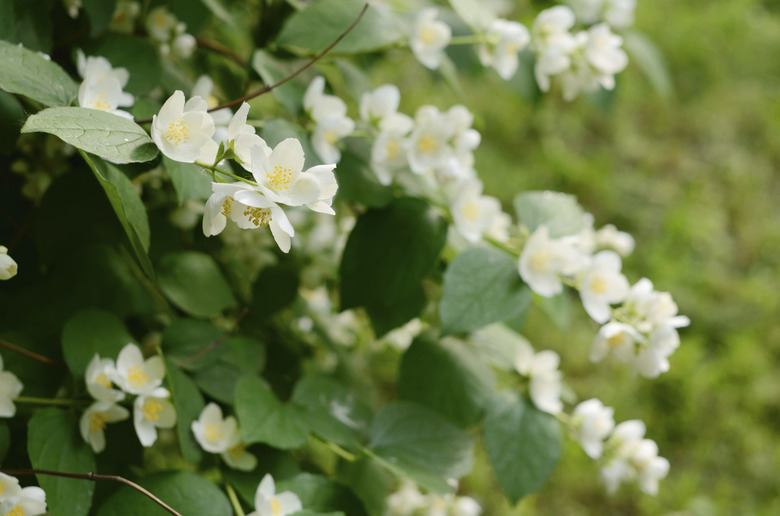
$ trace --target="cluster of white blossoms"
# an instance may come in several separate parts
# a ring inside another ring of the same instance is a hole
[[[267,225],[282,252],[289,252],[294,229],[280,204],[293,207],[304,206],[315,212],[333,215],[332,202],[338,188],[333,171],[336,164],[317,165],[304,171],[304,151],[298,139],[288,138],[271,149],[250,124],[246,123],[249,105],[244,102],[230,120],[224,139],[219,144],[215,138],[216,126],[205,99],[196,96],[186,101],[183,92],[177,89],[153,118],[151,133],[152,139],[164,155],[176,161],[196,163],[210,170],[216,180],[212,185],[212,194],[207,201],[203,221],[203,232],[208,237],[223,232],[228,218],[241,228],[250,229]],[[251,173],[253,180],[243,178],[216,168],[216,163],[222,159],[221,153],[227,153],[246,171]],[[222,183],[217,174],[227,175],[238,181]]]
[[[516,344],[515,371],[529,380],[529,394],[535,406],[540,410],[554,415],[560,413],[564,407],[560,398],[562,387],[562,374],[559,369],[560,357],[556,352],[549,350],[540,351],[535,353],[532,347],[526,341],[518,341]]]
[[[408,480],[404,480],[396,491],[388,496],[385,516],[479,516],[482,512],[480,505],[472,498],[465,496],[457,496],[450,494],[439,496],[432,493],[422,494],[416,484]]]
[[[254,501],[255,510],[246,516],[286,516],[294,514],[302,510],[302,504],[299,497],[294,493],[290,491],[285,491],[277,494],[274,479],[270,474],[266,474],[261,481],[257,488]]]
[[[257,460],[255,456],[246,451],[245,447],[241,440],[241,433],[236,419],[232,416],[223,417],[221,409],[217,404],[210,402],[202,411],[198,419],[192,422],[191,429],[196,440],[204,450],[210,453],[218,454],[229,467],[244,471],[251,471],[257,466]]]
[[[532,40],[531,47],[536,54],[535,77],[540,89],[545,92],[550,89],[552,77],[556,77],[561,85],[564,99],[572,101],[580,92],[595,92],[600,87],[609,90],[614,89],[615,83],[614,76],[628,65],[628,57],[622,49],[622,37],[612,33],[608,24],[602,23],[592,26],[586,30],[571,33],[576,21],[575,13],[568,6],[555,6],[539,13],[532,26]]]
[[[317,76],[310,83],[303,97],[303,107],[315,124],[311,138],[312,145],[319,158],[326,163],[338,163],[341,158],[341,153],[336,143],[353,132],[355,125],[354,121],[346,115],[347,107],[343,100],[336,96],[324,94],[325,82],[324,76]]]
[[[585,24],[595,24],[603,21],[607,23],[612,27],[618,29],[626,28],[633,24],[636,5],[636,0],[566,0],[566,2],[573,10],[580,21]]]
[[[39,487],[35,486],[21,487],[17,478],[0,472],[0,513],[9,516],[38,516],[47,513],[46,497],[45,492]]]
[[[23,385],[15,375],[9,371],[4,371],[2,355],[0,355],[0,418],[12,418],[16,413],[16,408],[13,400],[17,398],[23,389]]]
[[[133,106],[134,98],[131,94],[122,91],[129,79],[129,72],[124,68],[113,68],[111,64],[106,58],[99,56],[92,56],[86,57],[80,49],[77,54],[77,65],[78,71],[83,80],[79,87],[78,96],[79,106],[111,113],[133,120],[132,114],[117,108]]]
[[[18,265],[14,259],[9,255],[7,247],[0,245],[0,280],[7,280],[16,276],[18,269]]]
[[[88,366],[85,375],[87,390],[95,401],[89,406],[80,419],[80,433],[97,454],[104,450],[106,441],[104,431],[107,424],[124,420],[130,416],[129,411],[117,403],[124,400],[128,394],[136,396],[133,402],[133,418],[134,426],[140,442],[145,447],[152,446],[157,439],[157,428],[169,429],[175,426],[177,418],[174,406],[168,399],[171,393],[161,385],[165,374],[165,366],[160,356],[154,356],[144,360],[141,350],[137,345],[130,343],[122,348],[116,361],[95,354]]]
[[[193,35],[186,33],[186,24],[179,21],[177,17],[164,6],[158,6],[150,11],[147,17],[145,25],[150,36],[158,45],[159,50],[162,55],[171,55],[185,59],[190,57],[194,52],[196,45],[196,40]]]
[[[645,424],[638,420],[626,421],[615,426],[612,408],[606,407],[597,399],[590,399],[579,404],[574,410],[571,416],[571,426],[576,438],[588,456],[594,459],[602,459],[601,476],[609,493],[614,493],[622,482],[636,479],[641,490],[650,495],[657,494],[659,480],[667,475],[670,467],[667,459],[658,456],[658,447],[653,440],[643,438],[645,434]]]
[[[595,338],[590,355],[591,361],[599,361],[611,352],[619,361],[629,364],[634,372],[649,378],[655,377],[669,369],[668,358],[679,345],[678,328],[689,325],[689,318],[677,314],[677,307],[669,293],[655,291],[649,279],[642,279],[632,286],[621,272],[622,264],[621,257],[633,251],[634,243],[629,234],[618,231],[611,225],[594,232],[592,226],[592,216],[586,214],[583,230],[576,234],[552,238],[546,225],[539,226],[528,239],[520,256],[518,265],[520,276],[533,291],[544,297],[551,297],[562,292],[564,282],[578,289],[583,306],[593,320],[603,325]]]

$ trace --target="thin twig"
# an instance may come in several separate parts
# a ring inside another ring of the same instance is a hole
[[[209,49],[221,54],[227,57],[242,67],[246,67],[248,64],[247,60],[238,54],[234,52],[220,43],[215,41],[209,40],[199,36],[196,36],[196,42],[201,47]]]
[[[0,472],[10,475],[46,475],[77,479],[95,481],[101,480],[117,482],[128,486],[138,491],[154,501],[168,512],[176,516],[183,516],[169,506],[155,495],[139,485],[129,480],[119,476],[95,474],[91,472],[86,474],[61,472],[57,471],[34,469],[21,469],[17,470],[9,469],[2,469]]]
[[[248,313],[248,309],[244,307],[244,309],[237,319],[232,329],[210,343],[210,344],[193,355],[177,363],[177,367],[181,368],[201,358],[219,346],[236,330],[241,322],[246,316]]]
[[[294,78],[307,69],[325,55],[339,43],[358,24],[369,7],[367,2],[357,17],[349,27],[343,32],[327,47],[296,71],[275,83],[264,87],[235,100],[219,105],[207,110],[210,112],[225,108],[233,107],[258,96],[266,93]],[[144,124],[151,123],[153,119],[134,120],[138,124]]]
[[[59,368],[65,368],[65,365],[60,362],[38,354],[15,345],[3,340],[0,340],[0,346],[4,347],[18,353],[48,365]]]

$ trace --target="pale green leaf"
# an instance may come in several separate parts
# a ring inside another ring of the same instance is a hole
[[[68,106],[76,96],[78,91],[78,86],[60,66],[44,58],[37,53],[20,46],[11,44],[5,41],[0,41],[0,88],[10,93],[23,95],[46,106]]]
[[[485,31],[495,17],[486,3],[478,0],[449,0],[450,5],[460,18],[476,32],[481,33]]]
[[[235,408],[242,432],[244,442],[248,444],[259,442],[266,443],[275,448],[286,449],[296,448],[302,446],[308,438],[309,430],[305,417],[301,409],[293,405],[289,405],[281,402],[265,383],[255,376],[245,375],[238,380],[235,390]]]
[[[194,251],[183,251],[164,255],[160,262],[158,274],[159,286],[163,293],[179,308],[192,315],[199,317],[208,317],[216,315],[228,308],[235,306],[236,302],[230,287],[215,261],[209,255]]]
[[[548,226],[550,237],[557,237],[575,234],[582,229],[584,212],[577,202],[574,196],[562,193],[549,191],[529,191],[517,195],[514,200],[514,206],[520,222],[532,232],[542,225]]]
[[[635,31],[627,31],[623,36],[624,42],[624,46],[631,58],[639,67],[650,82],[660,97],[668,97],[672,95],[674,90],[670,72],[667,64],[661,51],[653,41],[643,34]]]

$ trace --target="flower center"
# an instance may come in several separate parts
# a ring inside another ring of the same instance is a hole
[[[21,505],[16,505],[10,512],[6,513],[6,515],[4,516],[25,516],[24,512],[23,511],[20,506]]]
[[[159,421],[159,415],[163,409],[162,404],[157,401],[153,399],[149,399],[144,403],[143,408],[144,417],[150,421]]]
[[[186,143],[189,138],[189,127],[185,124],[183,118],[169,123],[167,131],[164,133],[164,137],[170,142],[177,146],[181,143]]]
[[[129,383],[139,387],[143,386],[148,380],[148,377],[145,373],[140,365],[135,365],[128,369],[128,381]]]
[[[436,32],[431,28],[429,27],[424,29],[420,33],[420,40],[424,45],[428,46],[433,44],[436,40]]]
[[[285,168],[279,165],[275,165],[272,172],[267,172],[266,176],[270,186],[277,191],[289,189],[292,179],[292,170],[289,168]]]
[[[330,129],[331,130],[326,130],[323,135],[323,136],[325,140],[328,144],[333,145],[339,140],[339,136],[337,131],[336,130]]]
[[[530,261],[530,267],[535,271],[539,273],[548,273],[551,269],[551,261],[552,255],[551,251],[547,250],[541,250],[533,255]]]
[[[607,292],[608,286],[606,279],[600,276],[597,276],[590,282],[589,289],[593,294],[597,295],[601,295]]]
[[[462,212],[465,218],[470,221],[474,221],[477,219],[479,211],[475,203],[473,202],[467,202],[463,207]]]
[[[428,134],[421,137],[418,143],[418,151],[425,153],[432,154],[435,152],[439,145],[435,138]]]
[[[256,227],[263,226],[267,226],[272,219],[271,210],[267,208],[262,208],[248,207],[244,210],[243,215],[248,217],[249,221],[253,223]]]
[[[91,432],[95,432],[103,430],[106,428],[106,424],[108,420],[108,414],[101,412],[95,412],[90,416],[89,423],[89,427]]]
[[[395,141],[389,141],[386,146],[385,150],[387,155],[387,161],[391,161],[395,160],[398,156],[400,151],[400,145]]]
[[[221,429],[221,425],[215,424],[205,424],[204,435],[206,440],[213,443],[221,439],[224,435]]]
[[[229,217],[230,213],[231,213],[233,198],[228,196],[224,200],[222,204],[222,207],[221,214],[225,216],[225,217]]]
[[[104,372],[101,372],[94,378],[93,382],[97,384],[105,387],[109,389],[113,387],[112,383]]]
[[[273,516],[279,516],[284,514],[284,512],[283,508],[281,504],[275,497],[271,497],[269,501],[272,509],[272,512]]]
[[[93,109],[104,111],[108,111],[113,109],[112,105],[109,101],[105,100],[106,96],[105,93],[100,93],[97,97],[90,100],[88,104]]]
[[[625,342],[624,333],[621,332],[607,339],[607,342],[610,348],[615,349],[622,346]]]
[[[5,482],[4,481],[0,481],[0,494],[1,496],[4,492],[8,484]]]
[[[239,443],[228,450],[229,455],[237,459],[245,452],[245,448],[243,444]]]

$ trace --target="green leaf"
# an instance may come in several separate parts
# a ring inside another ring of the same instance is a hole
[[[340,269],[341,309],[362,306],[366,308],[377,335],[381,335],[419,315],[426,301],[421,282],[434,265],[446,240],[447,225],[438,212],[424,201],[412,198],[402,198],[385,208],[370,210],[360,217],[346,244]]]
[[[111,23],[116,8],[117,0],[82,0],[84,9],[89,17],[90,25],[90,36],[94,37],[104,31]]]
[[[264,382],[255,376],[245,375],[238,380],[235,390],[235,408],[242,432],[244,443],[249,444],[259,442],[265,443],[276,448],[285,449],[297,448],[304,444],[308,437],[309,429],[304,416],[298,407],[282,403]]]
[[[134,339],[129,333],[121,320],[111,313],[91,309],[79,312],[68,320],[63,329],[62,336],[62,346],[64,359],[74,377],[81,380],[84,376],[88,365],[96,352],[102,358],[116,359],[121,349],[129,343],[134,343]]]
[[[115,167],[101,159],[80,151],[82,156],[94,174],[103,189],[129,240],[132,248],[139,263],[147,276],[154,277],[154,272],[147,253],[150,243],[150,232],[146,210],[132,183],[127,176]]]
[[[232,509],[229,501],[221,489],[207,479],[189,471],[158,472],[142,478],[138,483],[162,500],[181,515],[233,515]],[[170,516],[168,512],[146,496],[134,489],[123,486],[101,504],[97,512],[97,516]]]
[[[54,18],[52,14],[53,0],[39,0],[32,2],[25,0],[13,0],[16,18],[16,33],[21,44],[28,49],[38,52],[50,53],[53,45],[53,38]]]
[[[400,367],[398,383],[399,394],[402,399],[418,403],[435,411],[460,427],[466,427],[477,423],[481,418],[486,404],[493,393],[494,379],[491,371],[469,347],[454,339],[445,339],[439,342],[423,336],[417,338],[405,353]]]
[[[5,458],[11,443],[10,431],[6,423],[0,421],[0,462],[2,462]]]
[[[514,200],[514,206],[518,216],[519,222],[525,225],[532,232],[542,225],[547,225],[550,237],[557,237],[574,234],[582,229],[584,212],[572,195],[549,191],[531,191],[518,194]]]
[[[14,5],[12,0],[0,0],[0,40],[14,43],[18,42],[16,23],[16,15],[14,9]]]
[[[46,106],[68,106],[76,96],[78,91],[78,86],[60,66],[53,62],[47,60],[35,52],[19,46],[0,40],[0,88],[10,93],[23,95]]]
[[[362,0],[322,0],[296,13],[288,19],[276,40],[277,45],[299,53],[318,53],[328,46],[354,22],[365,4]],[[404,35],[401,24],[394,14],[388,9],[372,5],[355,28],[334,47],[331,53],[342,54],[353,54],[369,52],[391,45],[401,39]]]
[[[167,358],[179,367],[189,371],[194,371],[210,366],[223,352],[222,346],[214,346],[215,343],[226,338],[226,333],[207,322],[193,319],[178,319],[165,328],[162,338],[162,344]]]
[[[158,151],[151,139],[141,127],[133,122],[120,116],[103,111],[79,107],[54,107],[42,111],[29,117],[21,129],[22,133],[42,132],[52,134],[77,148],[117,163],[142,162],[149,161],[157,156]]]
[[[345,144],[346,148],[339,163],[334,172],[338,182],[339,187],[336,198],[349,202],[353,202],[372,207],[382,207],[387,205],[393,200],[394,196],[392,188],[381,184],[372,170],[370,162],[370,154],[371,150],[365,140],[354,138],[347,138]]]
[[[276,58],[266,51],[267,50],[259,49],[254,52],[251,62],[253,70],[255,70],[266,85],[270,85],[275,83],[287,76],[303,65],[299,62],[285,61]],[[302,101],[306,87],[301,83],[297,81],[290,81],[277,87],[272,90],[274,97],[292,113],[299,113],[302,109]]]
[[[626,51],[630,54],[631,58],[639,67],[650,82],[657,93],[662,97],[670,97],[674,92],[673,84],[667,64],[661,51],[655,43],[642,33],[633,31],[627,31],[623,33],[623,41]]]
[[[99,45],[85,48],[85,53],[89,55],[102,56],[109,60],[113,68],[124,67],[129,73],[129,80],[124,90],[137,96],[147,94],[159,85],[162,72],[162,64],[157,50],[148,37],[144,37],[114,33],[107,33],[100,41]]]
[[[246,373],[258,374],[263,370],[266,359],[265,346],[258,340],[243,336],[229,337],[221,346],[222,352],[214,362],[208,367],[195,372],[194,378],[199,387],[210,396],[229,405],[234,405],[234,396],[236,383],[241,376]]]
[[[235,306],[236,302],[230,287],[216,263],[210,256],[200,252],[191,251],[164,254],[160,262],[158,278],[159,285],[164,294],[178,307],[184,311],[197,317],[209,317],[218,314],[228,308]]]
[[[213,15],[229,25],[235,27],[236,25],[235,21],[230,13],[225,7],[220,0],[201,0],[202,3],[211,11]]]
[[[177,368],[170,360],[166,359],[166,369],[173,402],[176,410],[177,418],[176,429],[184,459],[191,463],[199,463],[203,456],[200,446],[195,440],[190,428],[193,421],[198,419],[205,405],[204,399],[194,382],[182,371]]]
[[[561,454],[561,435],[559,423],[554,417],[538,410],[525,398],[520,398],[516,394],[504,392],[496,395],[489,406],[483,428],[483,437],[489,460],[499,484],[512,503],[515,503],[523,497],[540,489],[552,472]]]
[[[18,99],[11,94],[0,90],[0,154],[10,155],[14,150],[19,136],[19,128],[26,115],[23,108]]]
[[[515,260],[505,253],[494,248],[474,248],[466,251],[455,258],[450,264],[444,276],[442,298],[439,307],[442,335],[473,331],[494,322],[501,321],[519,316],[527,310],[530,304],[531,293],[520,278]]]
[[[95,457],[90,447],[81,437],[76,418],[72,413],[54,408],[44,408],[36,412],[28,424],[28,441],[27,446],[32,468],[65,472],[86,473],[95,471],[96,467]],[[50,516],[86,516],[91,507],[95,484],[89,481],[42,475],[37,475],[38,482],[45,492],[48,512]]]
[[[162,160],[176,192],[179,205],[182,205],[186,199],[192,199],[201,201],[205,200],[210,196],[212,189],[212,181],[209,175],[200,167],[192,163],[186,163],[175,161],[163,156]]]
[[[571,314],[572,306],[571,299],[568,292],[564,291],[550,298],[539,296],[534,296],[535,301],[541,309],[550,319],[557,328],[564,332],[568,331],[571,320]]]
[[[253,321],[264,320],[293,303],[298,295],[299,279],[299,271],[289,263],[283,263],[265,267],[259,275],[252,288],[252,301],[250,305],[249,319]]]
[[[415,404],[406,402],[388,404],[375,417],[372,425],[369,449],[384,467],[398,475],[409,478],[426,488],[440,494],[451,492],[454,488],[449,480],[460,478],[471,471],[473,446],[471,439],[462,431],[435,412]]]
[[[495,17],[489,9],[485,7],[485,3],[477,0],[449,0],[450,5],[462,20],[477,33],[483,33],[488,27]]]
[[[361,503],[347,487],[335,481],[323,476],[306,473],[302,473],[292,478],[278,482],[276,492],[291,491],[297,494],[306,511],[294,513],[298,516],[308,513],[313,514],[344,514],[344,512],[328,512],[332,511],[344,511],[351,516],[365,516],[366,512]]]
[[[470,336],[475,349],[485,362],[493,367],[504,370],[514,371],[516,359],[520,348],[526,346],[531,347],[530,343],[521,335],[501,323],[497,323],[479,330]]]
[[[313,432],[326,439],[342,446],[349,446],[357,442],[365,442],[368,438],[372,412],[367,406],[360,401],[354,393],[335,380],[322,376],[305,376],[296,384],[292,397],[293,402],[303,407],[304,414]]]
[[[376,461],[365,458],[354,461],[341,461],[338,466],[338,480],[349,486],[363,504],[370,516],[385,516],[386,495],[395,485],[389,473]]]

